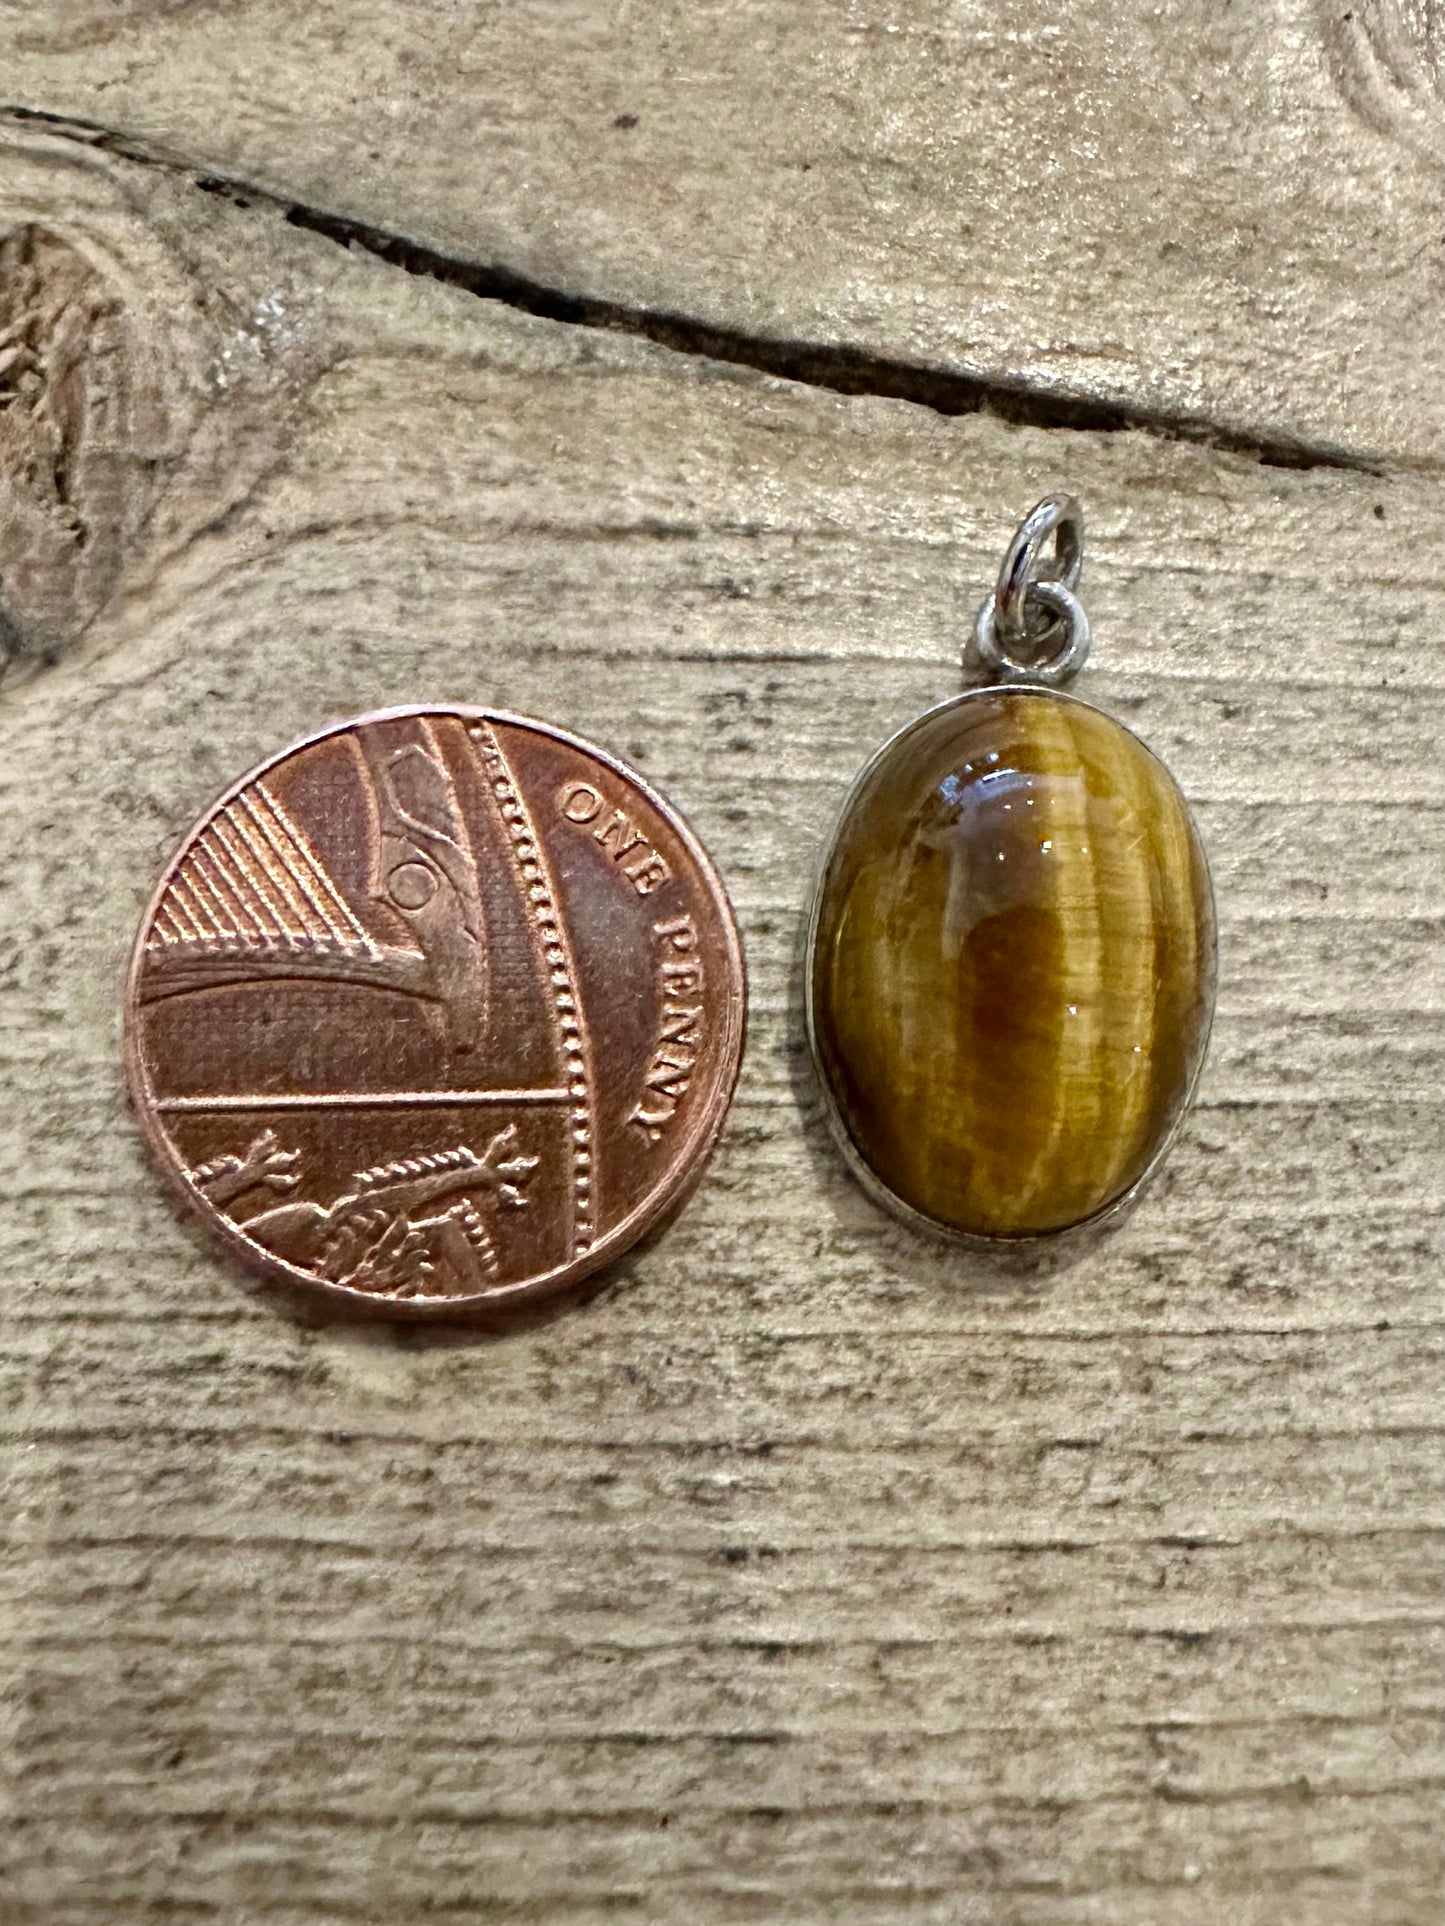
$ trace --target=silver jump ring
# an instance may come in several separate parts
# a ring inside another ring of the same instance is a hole
[[[993,598],[996,626],[1013,645],[1023,641],[1028,634],[1027,618],[1031,589],[1058,582],[1076,598],[1081,578],[1084,528],[1081,505],[1074,496],[1062,493],[1042,498],[1019,525],[1002,560]],[[1041,553],[1052,536],[1054,547],[1053,559],[1045,563]]]
[[[1075,594],[1062,580],[1036,579],[1026,584],[1025,603],[1043,602],[1053,614],[1053,626],[1063,629],[1063,644],[1042,659],[1021,659],[1010,653],[999,638],[998,594],[991,595],[980,609],[975,623],[975,645],[980,659],[993,675],[1053,687],[1068,681],[1084,664],[1091,646],[1091,627],[1082,605]]]

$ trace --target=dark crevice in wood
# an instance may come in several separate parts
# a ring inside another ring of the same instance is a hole
[[[844,395],[901,400],[949,417],[983,413],[1018,426],[1092,433],[1143,432],[1166,440],[1199,444],[1275,467],[1380,473],[1380,457],[1282,434],[1263,434],[1189,415],[1137,407],[1014,379],[934,368],[840,344],[813,343],[718,327],[693,317],[551,288],[501,265],[467,260],[359,220],[302,203],[245,181],[200,169],[193,161],[97,124],[19,106],[0,107],[0,119],[40,125],[57,134],[188,178],[200,190],[249,208],[270,207],[289,223],[350,249],[359,249],[403,270],[553,322],[641,337],[667,348]]]
[[[983,413],[1022,427],[1109,433],[1136,430],[1172,440],[1200,443],[1268,465],[1292,469],[1333,468],[1378,473],[1379,462],[1347,450],[1317,446],[1287,437],[1264,437],[1195,418],[1145,410],[1024,382],[931,368],[839,344],[809,343],[719,328],[687,316],[557,291],[504,268],[454,258],[357,221],[296,204],[286,210],[288,221],[349,247],[355,246],[413,274],[427,276],[551,321],[638,336],[682,353],[734,365],[847,396],[897,399],[949,416]]]

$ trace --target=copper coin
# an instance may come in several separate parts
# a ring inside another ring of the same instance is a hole
[[[739,1069],[744,1029],[745,971],[733,914],[718,874],[683,820],[635,774],[602,751],[548,724],[486,710],[448,706],[380,711],[311,735],[247,776],[205,813],[170,863],[146,911],[133,953],[127,995],[127,1071],[135,1110],[168,1175],[238,1257],[260,1273],[400,1317],[472,1312],[572,1284],[630,1247],[691,1189],[721,1128]]]

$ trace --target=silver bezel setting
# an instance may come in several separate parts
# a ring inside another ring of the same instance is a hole
[[[981,1253],[1054,1252],[1116,1222],[1129,1212],[1172,1151],[1192,1108],[1208,1055],[1216,1004],[1218,947],[1216,904],[1208,852],[1191,808],[1180,790],[1202,861],[1210,924],[1204,1029],[1197,1064],[1173,1122],[1147,1166],[1131,1186],[1088,1217],[1053,1230],[1000,1236],[964,1231],[916,1209],[882,1181],[857,1146],[843,1116],[824,1065],[817,1038],[814,989],[819,924],[829,873],[845,823],[878,767],[915,730],[944,713],[972,701],[1005,693],[1076,705],[1104,717],[1131,737],[1179,788],[1171,769],[1142,736],[1112,713],[1071,693],[1030,683],[1014,682],[969,688],[919,713],[888,737],[854,776],[836,814],[815,879],[803,956],[805,1030],[830,1132],[848,1169],[872,1201],[912,1229]]]

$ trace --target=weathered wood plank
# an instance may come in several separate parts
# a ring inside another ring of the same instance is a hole
[[[27,224],[29,359],[0,450],[40,447],[78,300],[105,306],[111,358],[66,390],[70,482],[0,497],[26,538],[23,594],[0,564],[15,667],[0,704],[0,806],[14,831],[0,877],[3,1559],[6,1926],[165,1921],[790,1920],[921,1926],[1436,1926],[1445,1750],[1445,1321],[1442,1317],[1445,832],[1445,490],[1426,480],[1279,469],[1135,435],[1060,434],[810,391],[480,303],[148,169],[36,135],[0,157],[4,233]],[[173,1216],[124,1116],[116,1054],[118,978],[153,868],[203,800],[239,768],[327,715],[424,696],[488,699],[552,715],[636,760],[692,814],[733,884],[752,957],[756,1019],[736,1117],[713,1173],[680,1221],[595,1299],[502,1339],[294,1324]],[[1113,1237],[1031,1279],[920,1241],[872,1210],[829,1151],[798,1037],[796,943],[813,862],[849,774],[891,726],[956,686],[958,643],[1014,514],[1046,486],[1068,482],[1091,510],[1092,692],[1165,749],[1197,804],[1214,861],[1225,949],[1220,1018],[1203,1096],[1164,1179]],[[86,444],[141,397],[156,459],[104,465]],[[63,534],[78,525],[107,551],[82,596]],[[133,9],[129,32],[190,30]]]
[[[54,0],[0,5],[0,65],[8,102],[85,118],[294,198],[571,295],[695,319],[709,326],[1068,392],[1107,405],[1189,418],[1276,440],[1329,444],[1439,462],[1445,416],[1439,212],[1445,144],[1441,25],[1436,10],[1395,0],[1270,0],[1241,14],[1183,4],[1124,10],[1100,0],[1063,11],[1040,0],[921,0],[879,9],[795,0],[621,0],[607,7],[530,4],[453,9],[261,0],[182,6],[163,0]]]

